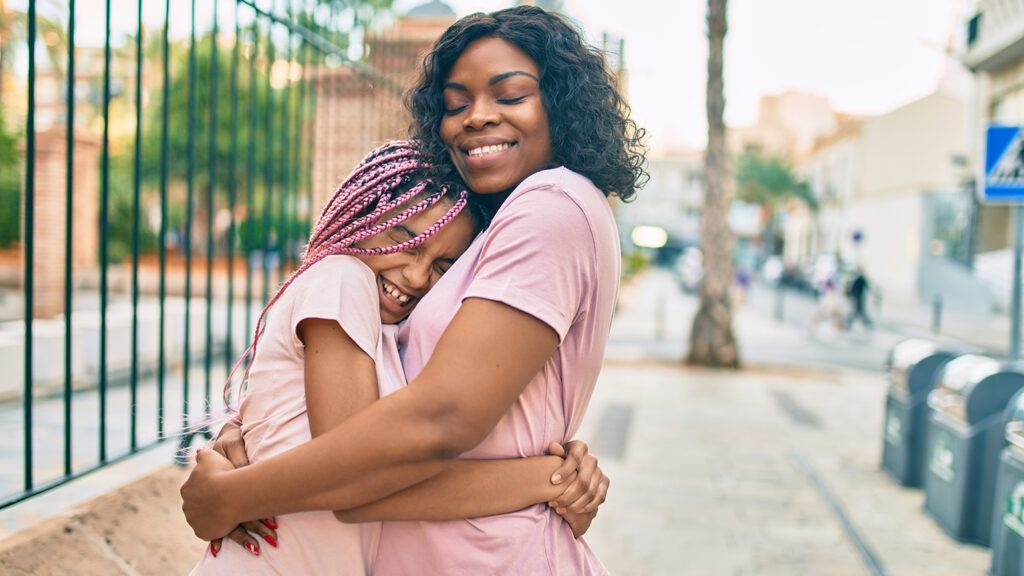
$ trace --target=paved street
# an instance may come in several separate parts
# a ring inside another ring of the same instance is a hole
[[[802,327],[778,323],[754,307],[742,308],[737,324],[749,369],[738,373],[680,367],[686,329],[695,301],[672,293],[667,305],[658,304],[658,294],[671,292],[670,278],[656,271],[629,290],[613,330],[613,343],[582,434],[591,441],[613,483],[609,498],[587,538],[614,575],[876,574],[935,575],[982,575],[988,568],[988,549],[955,544],[922,512],[923,492],[901,488],[879,469],[885,385],[880,367],[887,348],[902,336],[881,329],[869,337],[811,339]],[[667,323],[663,339],[658,342],[654,312],[661,306]]]
[[[737,327],[747,368],[739,372],[693,369],[681,365],[687,329],[696,304],[694,298],[678,292],[669,275],[655,270],[623,291],[622,307],[615,321],[606,364],[581,433],[591,444],[613,482],[609,498],[586,538],[614,575],[791,575],[798,574],[985,575],[989,550],[954,543],[922,511],[923,493],[898,487],[879,468],[885,382],[880,368],[887,352],[904,335],[884,327],[871,334],[809,336],[801,321],[780,324],[752,298],[738,313]],[[1,530],[10,533],[64,509],[77,500],[92,497],[167,465],[174,447],[166,446],[0,513]],[[184,522],[168,528],[167,541],[188,541]],[[95,448],[90,428],[78,444],[85,460]],[[42,415],[55,408],[45,402],[38,407]],[[96,409],[84,397],[80,404],[86,410]],[[181,400],[169,398],[168,406],[176,407]],[[111,400],[111,410],[124,400]]]

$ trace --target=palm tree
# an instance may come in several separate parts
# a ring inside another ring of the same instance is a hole
[[[704,274],[699,293],[700,302],[691,330],[688,363],[703,366],[738,368],[740,364],[738,345],[732,327],[732,303],[730,291],[733,274],[731,262],[733,241],[728,223],[728,211],[731,200],[731,194],[725,143],[723,61],[724,38],[727,30],[727,0],[708,0],[707,28],[709,47],[706,105],[708,125],[708,140],[704,161],[705,195],[701,242],[703,254]]]

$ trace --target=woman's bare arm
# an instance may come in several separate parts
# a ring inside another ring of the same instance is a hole
[[[305,444],[275,457],[234,471],[229,461],[209,451],[201,452],[198,464],[182,489],[183,509],[197,535],[208,539],[223,535],[241,521],[301,510],[348,509],[372,502],[436,475],[448,468],[450,459],[480,443],[556,349],[559,340],[553,329],[534,317],[497,302],[480,299],[467,299],[445,332],[423,372],[406,388],[374,403],[339,426]]]
[[[563,462],[557,455],[521,459],[453,461],[443,473],[398,493],[354,510],[337,512],[339,519],[351,522],[378,520],[451,520],[506,513],[554,499],[562,494],[563,487],[550,484],[549,479]],[[375,364],[351,339],[335,321],[305,320],[299,324],[300,337],[305,345],[305,394],[311,434],[315,438],[338,426],[377,400],[378,390]]]

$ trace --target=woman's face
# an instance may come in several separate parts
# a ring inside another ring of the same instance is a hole
[[[357,257],[373,271],[376,276],[382,323],[395,324],[408,316],[422,298],[466,249],[475,235],[475,230],[471,216],[465,210],[419,246],[402,252],[384,255],[361,255]],[[359,246],[364,248],[389,246],[410,240],[426,230],[441,218],[453,205],[447,201],[441,201],[394,227],[360,242]]]
[[[482,194],[508,192],[530,175],[548,166],[552,159],[548,119],[541,98],[538,67],[534,61],[516,46],[500,38],[486,37],[469,44],[455,62],[445,83],[443,92],[445,113],[441,123],[440,133],[460,174],[472,191]]]

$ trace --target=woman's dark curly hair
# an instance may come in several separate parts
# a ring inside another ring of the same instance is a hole
[[[626,201],[634,197],[636,189],[644,185],[649,177],[645,170],[644,131],[629,116],[630,108],[617,91],[614,77],[607,68],[602,54],[599,50],[585,43],[580,33],[561,16],[536,7],[520,6],[487,14],[477,13],[461,19],[450,26],[435,43],[424,59],[419,80],[406,95],[405,102],[413,117],[410,136],[423,142],[423,151],[441,171],[455,172],[448,150],[440,135],[440,126],[444,114],[443,87],[454,63],[468,45],[481,38],[494,37],[507,41],[526,53],[539,67],[542,99],[549,123],[553,164],[564,166],[587,177],[607,195],[615,195]]]

